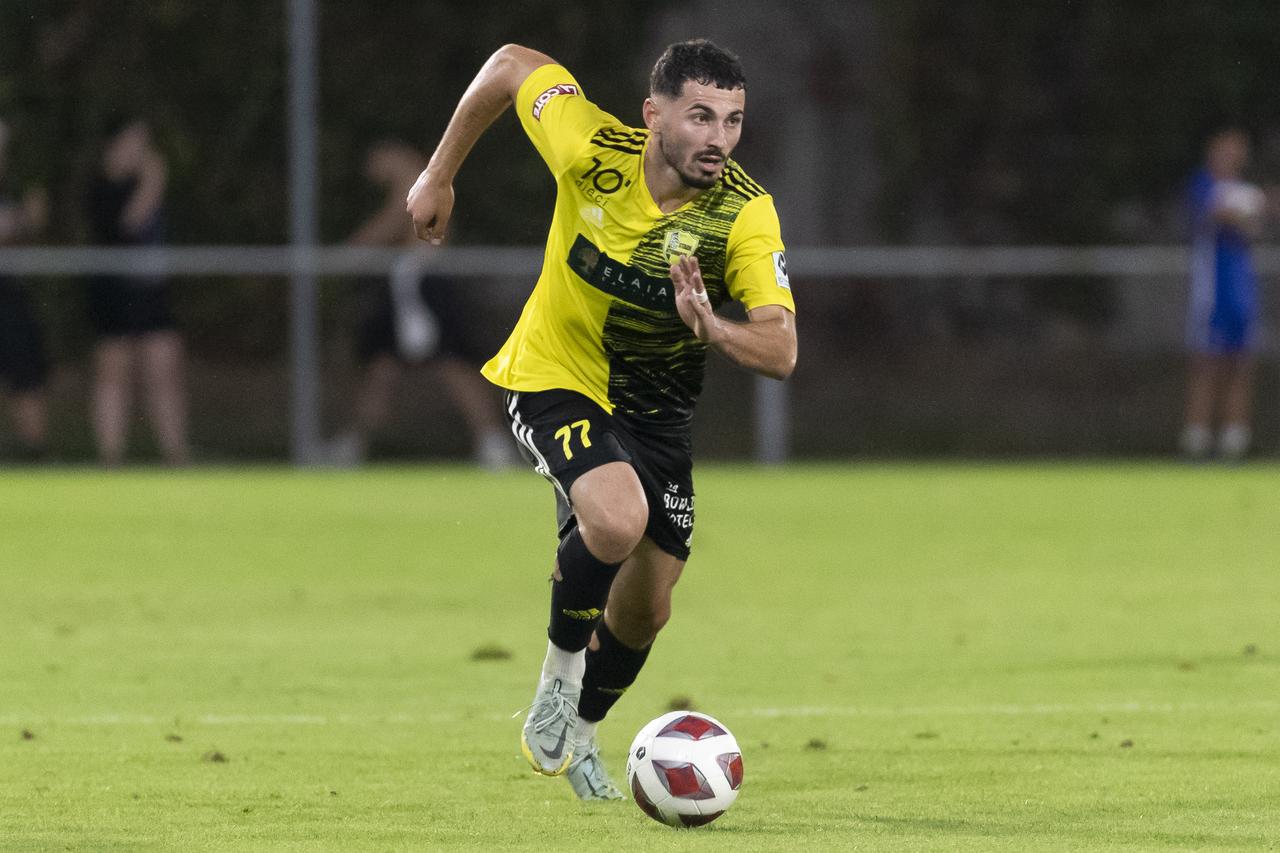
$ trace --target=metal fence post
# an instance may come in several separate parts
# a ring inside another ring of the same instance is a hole
[[[790,415],[789,388],[788,383],[756,375],[754,382],[754,413],[755,457],[758,462],[765,464],[779,464],[785,462],[790,454]]]
[[[292,367],[291,432],[291,456],[296,466],[316,463],[320,440],[320,386],[318,293],[312,259],[318,239],[317,191],[318,177],[318,134],[317,109],[318,92],[316,0],[287,0],[289,72],[288,76],[290,237],[293,248],[290,325]]]

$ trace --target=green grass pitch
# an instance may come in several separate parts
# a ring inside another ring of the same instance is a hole
[[[447,466],[314,474],[271,469],[170,472],[5,472],[0,478],[0,850],[729,850],[1008,851],[1280,849],[1280,467],[955,465],[700,467],[695,553],[677,590],[676,611],[639,680],[602,728],[603,749],[618,776],[633,732],[682,696],[729,724],[742,745],[747,778],[736,807],[709,828],[676,832],[647,819],[630,802],[580,805],[563,780],[535,777],[519,757],[517,710],[529,702],[542,655],[553,544],[551,489],[528,471],[495,476]]]

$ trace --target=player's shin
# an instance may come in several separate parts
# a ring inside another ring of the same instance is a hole
[[[578,706],[579,718],[591,724],[604,719],[610,709],[635,681],[649,654],[653,644],[639,650],[630,648],[617,639],[602,620],[596,628],[596,634],[599,644],[597,649],[588,649],[586,655],[586,667],[583,679],[583,692]]]
[[[590,552],[584,543],[579,529],[575,526],[561,541],[557,554],[558,578],[553,578],[548,636],[554,646],[571,653],[577,653],[586,648],[592,634],[600,620],[613,580],[620,568],[620,564],[608,564],[601,561]]]

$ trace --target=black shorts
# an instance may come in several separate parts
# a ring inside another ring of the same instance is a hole
[[[0,278],[0,376],[14,393],[25,393],[38,390],[43,387],[47,379],[49,366],[41,331],[32,313],[26,292],[15,281]]]
[[[557,521],[562,536],[575,521],[568,495],[574,482],[588,471],[616,460],[628,463],[634,468],[647,498],[649,515],[645,534],[665,552],[683,561],[689,558],[694,522],[694,499],[690,442],[686,434],[656,434],[630,419],[606,413],[599,405],[580,393],[564,390],[552,390],[537,392],[506,392],[506,411],[523,454],[555,487],[557,498]]]
[[[491,353],[479,346],[473,336],[468,333],[468,318],[461,304],[459,285],[450,280],[429,276],[420,280],[419,291],[423,302],[438,324],[439,339],[433,351],[423,358],[456,357],[471,363],[484,363]],[[365,282],[359,297],[359,324],[357,352],[360,363],[365,364],[380,356],[390,355],[405,362],[397,344],[396,311],[389,284],[384,280]]]
[[[138,336],[177,329],[170,303],[169,286],[165,283],[146,280],[136,280],[119,276],[97,276],[89,281],[89,312],[91,325],[100,337]]]

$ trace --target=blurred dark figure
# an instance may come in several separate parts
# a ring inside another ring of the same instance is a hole
[[[10,412],[19,444],[17,457],[23,461],[37,461],[45,456],[47,444],[47,416],[46,389],[48,362],[42,333],[34,317],[26,290],[13,278],[0,274],[0,377],[8,387]],[[9,131],[4,122],[0,120],[0,247],[29,241],[43,229],[47,219],[48,200],[42,190],[28,190],[19,200],[10,194],[6,179]]]
[[[183,373],[183,348],[170,305],[169,285],[159,275],[96,275],[89,282],[90,321],[99,337],[94,352],[93,422],[100,462],[110,468],[122,464],[125,455],[135,374],[143,387],[147,411],[164,463],[183,466],[191,458],[187,441],[187,413]],[[160,246],[164,241],[164,199],[167,177],[166,161],[154,145],[147,123],[131,119],[112,126],[88,198],[88,211],[95,243],[107,246]]]
[[[1256,275],[1252,263],[1250,243],[1260,232],[1267,199],[1260,189],[1242,180],[1250,152],[1249,138],[1241,129],[1229,128],[1216,133],[1207,141],[1204,165],[1192,175],[1189,187],[1192,241],[1187,337],[1190,356],[1188,387],[1184,425],[1180,441],[1182,452],[1190,458],[1204,458],[1215,450],[1213,431],[1216,412],[1220,429],[1215,449],[1220,457],[1229,461],[1239,460],[1248,452],[1251,440],[1251,416],[1259,315]]]
[[[326,461],[344,467],[363,463],[373,437],[388,422],[395,388],[406,365],[430,361],[443,387],[469,427],[475,462],[491,470],[516,463],[514,442],[501,417],[498,399],[492,387],[479,375],[479,366],[490,355],[468,330],[457,283],[422,273],[411,220],[405,213],[405,198],[428,158],[400,141],[382,141],[370,148],[363,168],[369,181],[385,190],[384,204],[353,233],[347,242],[362,246],[403,246],[410,250],[387,281],[379,280],[362,283],[358,354],[363,370],[350,426],[325,446]]]

